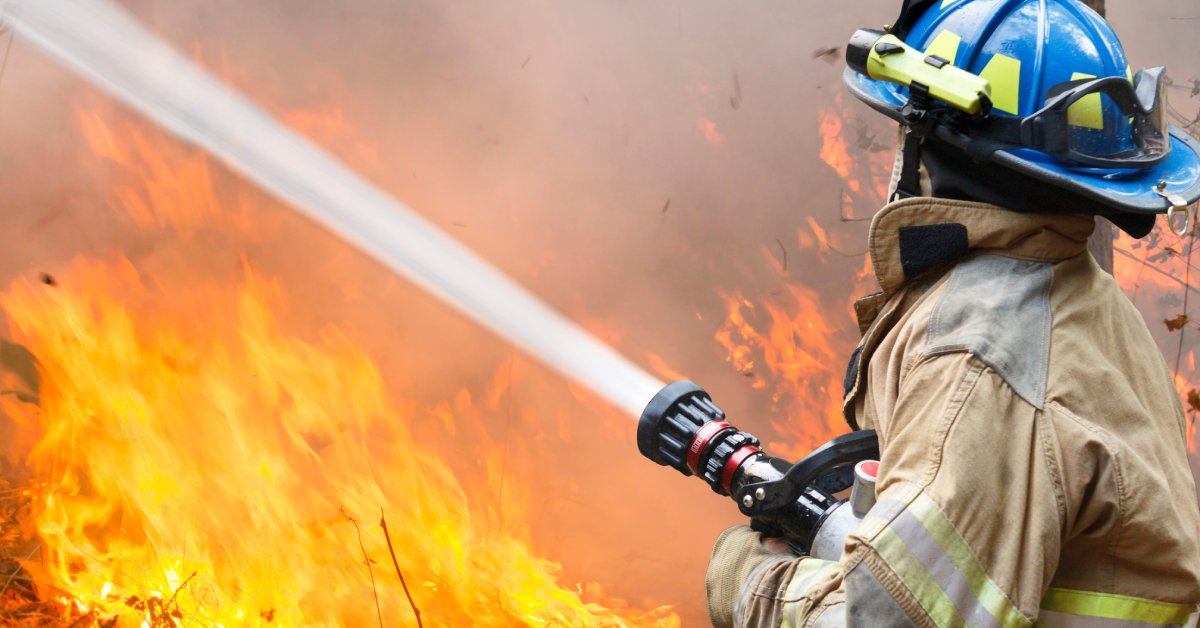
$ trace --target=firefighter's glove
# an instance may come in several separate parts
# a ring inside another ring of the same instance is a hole
[[[706,588],[710,618],[716,628],[728,628],[733,626],[734,609],[740,593],[754,570],[765,562],[779,556],[764,547],[759,533],[744,525],[738,525],[723,532],[715,543],[706,576]]]

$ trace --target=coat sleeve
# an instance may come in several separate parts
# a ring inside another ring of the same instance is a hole
[[[1016,396],[999,376],[968,353],[936,356],[917,363],[903,380],[889,425],[881,426],[882,457],[876,505],[847,541],[840,561],[829,563],[810,558],[778,558],[760,551],[758,535],[744,528],[727,531],[718,542],[709,574],[709,591],[716,590],[714,565],[722,561],[721,574],[739,573],[738,592],[726,614],[712,613],[717,626],[974,626],[1031,626],[1058,562],[1064,520],[1060,484],[1040,411]]]

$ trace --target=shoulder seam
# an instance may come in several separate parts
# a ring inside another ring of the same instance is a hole
[[[1051,335],[1050,295],[1055,273],[1052,264],[991,255],[974,257],[955,267],[930,316],[924,354],[931,355],[968,351],[997,373],[1019,397],[1038,409],[1044,407],[1047,386]]]

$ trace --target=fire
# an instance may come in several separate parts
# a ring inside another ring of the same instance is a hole
[[[1136,240],[1122,233],[1114,242],[1114,275],[1126,294],[1142,312],[1172,371],[1175,383],[1188,418],[1186,435],[1188,449],[1195,456],[1200,445],[1196,433],[1196,418],[1200,413],[1200,374],[1196,369],[1194,352],[1197,336],[1196,318],[1190,314],[1200,300],[1200,289],[1196,288],[1200,275],[1191,256],[1196,230],[1185,236],[1177,236],[1161,220],[1155,230],[1143,240]]]
[[[160,228],[169,227],[186,239],[200,227],[220,224],[244,234],[251,232],[245,211],[232,212],[215,196],[209,160],[201,153],[154,141],[145,134],[131,134],[121,140],[96,112],[82,111],[80,115],[80,123],[85,141],[95,154],[131,174],[138,184],[124,186],[115,192],[119,207],[139,226],[145,228]]]
[[[872,213],[886,202],[894,156],[895,143],[878,140],[844,103],[843,95],[839,92],[832,107],[818,110],[818,134],[821,140],[819,158],[833,170],[844,183],[842,212],[844,217],[856,216],[855,208]],[[851,122],[856,123],[858,129],[856,138],[851,139],[848,130]],[[864,157],[856,157],[855,153],[863,153]]]
[[[763,250],[771,270],[790,280],[781,287],[753,300],[742,291],[732,290],[721,292],[727,317],[714,337],[726,352],[728,362],[751,381],[751,387],[769,393],[774,427],[780,441],[768,443],[772,450],[796,460],[836,435],[848,431],[842,412],[843,381],[846,364],[857,338],[851,330],[852,308],[846,306],[853,300],[874,290],[874,277],[865,254],[865,241],[847,245],[810,215],[797,229],[796,239],[801,259],[788,260],[788,247],[782,240]],[[857,140],[851,142],[847,130],[852,117],[839,94],[832,108],[819,111],[820,159],[844,182],[842,216],[844,222],[856,222],[853,208],[860,205],[876,210],[885,202],[894,147],[881,148],[862,126]],[[833,284],[841,287],[819,293],[804,282],[790,281],[815,267],[844,277]],[[863,257],[861,264],[839,264],[840,270],[828,265],[832,259]]]
[[[798,459],[834,436],[847,430],[841,411],[842,374],[847,354],[843,334],[824,317],[822,299],[816,292],[803,286],[790,284],[779,295],[757,305],[738,292],[723,295],[727,309],[727,319],[714,337],[728,352],[727,359],[734,368],[753,381],[753,387],[770,391],[776,419],[771,423],[784,440],[768,444],[771,450]]]
[[[851,190],[856,193],[861,192],[861,183],[856,180],[850,180],[851,173],[854,163],[849,154],[846,140],[843,131],[843,121],[836,111],[822,109],[819,113],[819,134],[822,140],[822,145],[819,152],[820,159],[828,165],[843,179],[847,180]]]
[[[533,552],[527,524],[532,518],[518,466],[507,464],[507,451],[480,431],[482,478],[459,478],[436,446],[413,433],[419,406],[389,394],[382,374],[362,347],[344,332],[328,326],[315,339],[289,333],[283,285],[244,262],[240,282],[207,276],[203,268],[182,268],[172,281],[149,280],[134,261],[121,256],[114,261],[78,260],[50,286],[19,280],[0,297],[14,339],[36,355],[41,382],[35,398],[0,395],[0,413],[16,420],[29,472],[24,523],[44,545],[40,558],[23,562],[43,594],[63,601],[63,617],[119,617],[119,625],[370,625],[380,621],[416,625],[380,523],[385,517],[396,563],[425,625],[679,625],[668,608],[640,611],[605,595],[600,584],[559,585],[560,565]],[[82,115],[88,146],[120,168],[127,183],[116,188],[118,203],[138,226],[171,229],[185,242],[197,228],[250,228],[242,205],[230,213],[212,183],[205,157],[187,149],[164,150],[144,134],[110,128],[98,115]],[[482,427],[506,394],[500,375],[483,394],[465,388],[453,401],[426,409],[444,432]],[[476,498],[476,485],[503,488],[499,506]]]

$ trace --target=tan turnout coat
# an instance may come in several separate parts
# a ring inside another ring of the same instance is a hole
[[[864,338],[847,375],[846,412],[851,424],[879,431],[882,455],[877,504],[847,541],[840,563],[767,554],[747,527],[731,528],[718,541],[708,579],[711,615],[718,626],[1068,626],[1131,627],[1195,625],[1200,593],[1200,510],[1186,452],[1186,420],[1170,373],[1140,314],[1085,249],[1093,225],[1090,217],[1020,214],[977,203],[915,198],[891,204],[875,216],[869,250],[882,292],[856,304]]]

